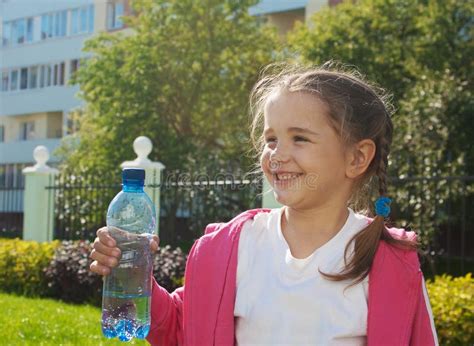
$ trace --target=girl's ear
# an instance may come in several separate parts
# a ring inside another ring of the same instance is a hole
[[[376,146],[373,140],[369,139],[365,139],[353,145],[347,150],[346,155],[346,177],[353,179],[357,178],[366,172],[375,155],[376,150]]]

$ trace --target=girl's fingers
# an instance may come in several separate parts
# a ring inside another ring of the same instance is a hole
[[[116,246],[116,242],[115,241],[108,231],[107,227],[103,227],[96,231],[96,233],[98,238],[99,238],[100,242],[110,247],[114,247]]]
[[[114,246],[110,246],[104,243],[105,242],[98,237],[97,237],[94,242],[93,244],[93,248],[96,252],[109,256],[113,257],[120,258],[121,252],[119,248]]]
[[[110,268],[114,267],[118,265],[119,259],[116,257],[107,255],[98,251],[95,249],[93,249],[90,255],[90,258],[98,262],[99,264],[110,267]]]
[[[159,243],[160,241],[158,236],[157,235],[153,235],[150,245],[151,250],[153,253],[157,252],[159,247]]]
[[[90,270],[95,273],[101,275],[109,275],[111,271],[111,270],[109,267],[102,265],[96,261],[93,261],[90,266]]]

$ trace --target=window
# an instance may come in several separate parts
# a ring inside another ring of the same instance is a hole
[[[120,17],[123,16],[124,12],[124,4],[121,2],[118,2],[114,3],[110,3],[108,4],[107,15],[108,19],[107,21],[107,25],[108,29],[115,29],[122,28],[123,26],[123,22],[122,22]]]
[[[12,28],[13,44],[21,44],[25,42],[26,27],[26,23],[25,19],[20,19],[15,21],[14,20]]]
[[[33,18],[28,18],[27,21],[26,42],[33,42]]]
[[[30,140],[35,138],[35,132],[34,134],[35,129],[35,125],[34,121],[29,121],[31,122],[25,122],[21,124],[20,129],[20,134],[19,139],[22,140]]]
[[[44,65],[40,67],[39,76],[39,87],[41,88],[45,87],[46,73],[46,65],[45,67]]]
[[[48,14],[42,15],[41,20],[41,39],[44,40],[48,38],[58,37],[62,37],[66,36],[67,32],[67,10],[64,11],[56,12]]]
[[[30,78],[29,79],[29,83],[28,88],[31,89],[37,88],[38,72],[38,66],[33,66],[29,68],[29,74]]]
[[[41,18],[41,39],[43,40],[49,37],[49,22],[50,18],[49,15],[43,15]]]
[[[9,22],[4,22],[3,25],[3,46],[8,46],[11,42],[11,23]]]
[[[4,92],[5,92],[9,90],[9,71],[3,71],[2,74],[2,84],[1,91]]]
[[[5,129],[4,125],[0,125],[0,142],[4,142],[5,140]]]
[[[52,84],[52,73],[53,71],[51,66],[47,66],[46,69],[46,86],[51,86]]]
[[[13,91],[18,89],[18,70],[13,70],[11,73],[11,83],[10,90],[12,90]]]
[[[86,6],[74,9],[71,12],[71,34],[77,34],[84,33],[93,32],[94,26],[94,5],[89,5],[91,6]]]
[[[79,9],[73,9],[71,13],[71,34],[75,34],[79,33]]]
[[[20,89],[22,90],[27,89],[28,84],[28,68],[21,68],[20,73]]]
[[[64,85],[65,75],[65,64],[63,61],[59,66],[59,83],[60,85]]]
[[[72,77],[77,71],[79,67],[79,59],[74,59],[70,61],[70,76]]]
[[[60,27],[59,36],[63,37],[66,36],[67,32],[67,11],[62,11],[60,17]]]
[[[88,17],[89,15],[88,22],[88,30],[90,33],[94,32],[94,5],[90,5],[88,11]]]

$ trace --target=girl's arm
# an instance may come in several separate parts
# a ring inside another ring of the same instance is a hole
[[[417,299],[417,306],[414,319],[410,344],[414,346],[421,345],[439,345],[435,328],[432,311],[423,275],[420,270],[419,277],[419,283],[421,286]]]
[[[151,309],[151,322],[150,331],[146,339],[152,345],[179,345],[183,344],[182,318],[184,290],[184,287],[180,287],[170,294],[163,287],[159,286],[155,279],[153,278],[152,288]]]

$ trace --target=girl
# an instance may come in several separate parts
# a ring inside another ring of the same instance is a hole
[[[249,210],[224,223],[207,225],[204,236],[196,241],[189,254],[185,276],[186,285],[170,294],[154,281],[152,297],[152,325],[147,340],[154,345],[310,344],[315,345],[429,345],[438,344],[430,307],[417,255],[415,233],[387,227],[384,220],[390,215],[390,199],[386,197],[386,173],[392,135],[391,111],[385,99],[356,73],[344,72],[327,65],[317,69],[288,68],[278,73],[266,73],[253,89],[251,96],[253,119],[251,132],[254,146],[258,153],[260,167],[283,208]],[[120,259],[119,251],[106,229],[102,228],[98,232],[91,255],[91,270],[106,276]],[[375,183],[378,191],[374,218],[365,217],[369,209],[364,197]],[[157,236],[150,246],[156,251],[159,242]]]

